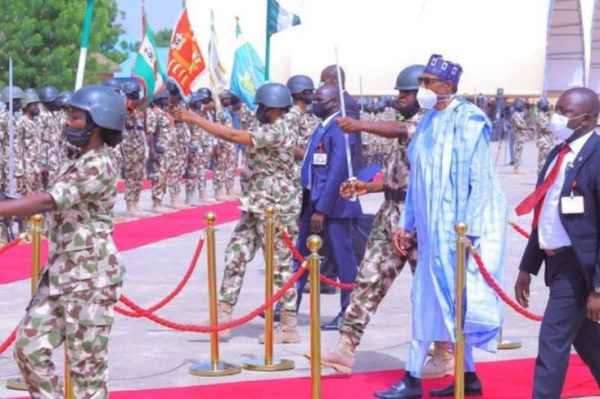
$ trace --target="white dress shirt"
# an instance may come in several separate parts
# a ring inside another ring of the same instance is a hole
[[[538,232],[539,244],[541,249],[555,249],[573,245],[560,220],[560,203],[561,193],[564,183],[566,171],[571,168],[582,148],[593,133],[592,131],[569,143],[570,150],[565,156],[562,163],[556,180],[546,193],[540,215],[538,226]],[[547,169],[546,176],[549,174],[558,158],[557,154]]]

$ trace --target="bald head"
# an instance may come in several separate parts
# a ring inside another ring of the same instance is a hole
[[[327,84],[333,84],[338,85],[337,65],[330,65],[323,69],[321,73],[320,80]],[[342,87],[345,88],[345,74],[344,69],[340,66],[340,73],[342,81]]]
[[[577,130],[576,134],[581,135],[587,133],[595,128],[598,120],[598,116],[600,112],[600,102],[597,93],[587,88],[582,87],[578,87],[567,90],[561,94],[554,110],[562,115],[567,116],[570,120],[568,126],[572,129]]]
[[[322,102],[329,101],[333,99],[339,102],[339,90],[338,86],[331,84],[325,84],[317,89],[315,93],[315,99],[318,98]]]

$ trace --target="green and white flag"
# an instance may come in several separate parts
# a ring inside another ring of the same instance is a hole
[[[145,12],[143,12],[143,36],[133,71],[133,75],[139,78],[143,82],[146,98],[146,104],[150,103],[155,95],[163,88],[166,79],[166,75],[162,66],[157,56],[156,45],[151,29],[146,19]]]
[[[267,13],[267,36],[269,36],[287,28],[294,26],[299,25],[301,22],[300,18],[296,15],[282,8],[276,0],[268,0]]]

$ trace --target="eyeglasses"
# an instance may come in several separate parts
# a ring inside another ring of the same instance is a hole
[[[434,82],[440,81],[444,81],[444,79],[438,78],[422,77],[418,77],[417,79],[420,84],[423,84],[427,86]]]

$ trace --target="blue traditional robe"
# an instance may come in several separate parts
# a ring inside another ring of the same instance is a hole
[[[421,346],[424,355],[431,341],[455,342],[455,281],[456,235],[454,228],[458,222],[465,222],[468,227],[467,235],[473,240],[487,268],[499,284],[503,284],[503,267],[507,212],[506,202],[493,169],[491,152],[489,146],[491,124],[485,115],[473,104],[454,99],[444,111],[431,110],[426,113],[419,124],[408,148],[408,155],[411,167],[406,203],[398,226],[417,233],[419,256],[411,294],[413,309],[413,342],[411,351]],[[502,324],[502,302],[483,279],[472,256],[468,256],[466,279],[466,300],[464,329],[467,344],[494,352],[497,347],[496,337]],[[418,370],[423,364],[412,366]]]

